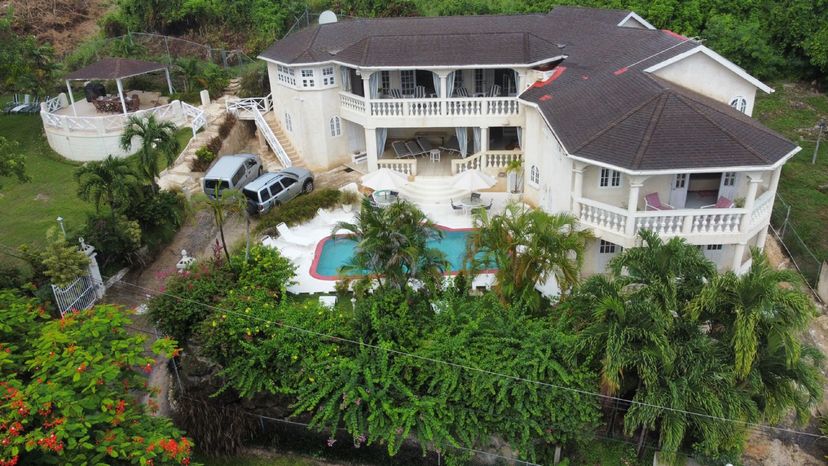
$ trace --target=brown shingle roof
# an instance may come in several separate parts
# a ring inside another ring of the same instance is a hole
[[[165,69],[166,65],[160,63],[138,60],[118,58],[105,58],[73,72],[68,74],[64,79],[71,80],[91,80],[95,79],[104,80],[119,79]]]

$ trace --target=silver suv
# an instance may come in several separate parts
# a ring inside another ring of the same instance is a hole
[[[304,168],[292,167],[276,173],[266,173],[245,186],[242,191],[247,199],[249,213],[253,215],[266,212],[274,206],[278,206],[294,198],[300,194],[310,193],[314,188],[314,181],[312,172]]]
[[[215,196],[216,192],[220,192],[226,189],[240,189],[247,184],[258,177],[263,171],[261,162],[257,156],[252,154],[238,154],[236,155],[228,155],[221,157],[205,175],[203,179],[203,189],[206,195],[212,198]]]

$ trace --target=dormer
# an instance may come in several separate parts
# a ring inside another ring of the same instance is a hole
[[[640,29],[648,29],[652,30],[656,29],[655,27],[635,12],[631,12],[616,25],[619,27],[631,28]]]
[[[645,71],[672,83],[699,93],[729,105],[748,115],[752,115],[753,108],[757,89],[767,93],[774,92],[771,88],[749,74],[745,70],[703,45],[699,46],[649,67]]]

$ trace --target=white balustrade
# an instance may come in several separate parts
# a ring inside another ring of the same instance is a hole
[[[446,98],[427,98],[417,99],[413,98],[395,99],[369,99],[345,92],[340,92],[340,104],[342,108],[374,117],[423,117],[438,116],[459,117],[482,116],[513,116],[520,114],[520,105],[515,97]]]
[[[757,198],[754,204],[750,219],[750,227],[754,226],[765,221],[766,217],[770,215],[772,210],[774,195],[772,191],[767,191]]]
[[[174,101],[169,104],[129,113],[125,115],[120,113],[104,116],[85,116],[63,115],[41,111],[41,117],[45,126],[67,131],[92,132],[102,134],[122,131],[128,118],[134,116],[145,118],[152,115],[157,119],[176,121],[185,114],[180,101]]]
[[[253,114],[247,114],[252,108],[256,108],[262,113],[266,113],[272,110],[272,95],[270,94],[264,97],[256,97],[228,100],[225,105],[227,111],[231,112],[242,118],[247,117],[246,119],[254,119]]]
[[[416,176],[417,168],[417,163],[416,159],[379,159],[377,162],[379,168],[386,168],[397,171],[404,174],[412,176]]]
[[[340,92],[340,105],[344,108],[357,112],[361,113],[365,113],[365,100],[364,98],[350,93]]]
[[[518,150],[513,150],[507,151],[493,151],[481,152],[462,159],[455,159],[451,160],[452,174],[460,173],[464,171],[473,169],[482,170],[488,168],[498,169],[505,168],[512,161],[522,159],[522,151]]]
[[[63,108],[61,100],[60,95],[49,99],[44,102],[46,109],[47,113],[53,113]]]
[[[577,199],[580,206],[579,218],[581,222],[587,225],[619,234],[623,234],[625,230],[627,219],[627,211],[619,208],[603,204],[586,199]]]

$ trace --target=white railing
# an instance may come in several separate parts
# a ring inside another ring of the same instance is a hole
[[[475,169],[480,170],[491,168],[499,169],[508,166],[510,162],[522,159],[522,151],[518,150],[503,150],[499,151],[488,151],[475,154],[462,159],[451,160],[451,166],[452,174],[457,174],[467,170]]]
[[[756,199],[754,205],[750,218],[750,223],[751,227],[763,222],[764,219],[771,214],[773,203],[774,193],[768,190]]]
[[[251,111],[254,107],[261,113],[267,113],[273,109],[272,102],[272,93],[264,97],[242,98],[244,99],[230,100],[226,101],[226,107],[227,111],[234,113],[240,118],[245,119],[255,119],[255,118]]]
[[[577,213],[581,222],[586,225],[616,234],[635,236],[642,230],[650,230],[664,236],[689,235],[722,235],[743,233],[742,222],[749,215],[753,226],[768,216],[770,203],[760,197],[754,209],[750,212],[742,208],[718,209],[689,209],[654,211],[640,211],[630,212],[622,208],[583,198],[574,200],[580,206]]]
[[[53,284],[51,285],[56,304],[62,317],[67,312],[74,310],[82,311],[90,308],[97,300],[96,286],[94,278],[89,274],[85,274],[75,280],[64,288]]]
[[[395,99],[369,99],[345,92],[340,92],[340,105],[344,109],[374,117],[433,117],[437,116],[456,117],[491,116],[509,116],[520,115],[520,106],[516,97],[445,98],[427,98],[417,99],[413,98]]]
[[[46,112],[53,113],[63,108],[63,105],[59,94],[58,96],[51,98],[42,103],[44,107]]]
[[[379,159],[377,162],[378,168],[386,168],[397,171],[404,174],[412,176],[416,176],[417,172],[417,159]]]
[[[292,166],[291,160],[266,120],[263,113],[272,109],[272,98],[269,94],[268,96],[259,98],[250,98],[237,100],[230,102],[229,100],[226,105],[227,110],[233,113],[240,118],[242,114],[252,115],[257,127],[277,157],[284,168]]]
[[[195,136],[198,131],[207,124],[205,112],[201,109],[182,101],[182,108],[183,114],[191,120],[191,124],[193,136]]]
[[[160,120],[176,120],[183,116],[182,102],[176,100],[168,104],[125,114],[120,113],[104,116],[84,116],[62,115],[41,110],[41,117],[45,126],[70,131],[90,131],[102,134],[122,131],[128,118],[134,116],[146,118],[151,115]]]

